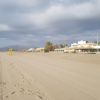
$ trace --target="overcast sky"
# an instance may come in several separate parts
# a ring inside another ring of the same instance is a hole
[[[35,46],[43,46],[43,45],[46,41],[50,41],[54,43],[68,43],[75,42],[79,40],[87,40],[92,41],[96,40],[96,34],[99,33],[100,33],[100,0],[0,0],[0,47],[3,47],[11,45],[21,45],[28,46],[26,45]]]

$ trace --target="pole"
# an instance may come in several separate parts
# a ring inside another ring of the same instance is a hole
[[[99,41],[98,36],[98,32],[97,35],[97,54],[99,51],[98,45],[99,47],[99,43],[98,39]]]

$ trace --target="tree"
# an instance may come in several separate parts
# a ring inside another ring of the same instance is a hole
[[[63,48],[69,45],[65,44],[60,44],[60,48]]]
[[[97,41],[94,41],[95,44],[97,44]],[[98,45],[100,45],[100,41],[99,40]]]
[[[98,42],[98,45],[100,45],[100,42]]]
[[[62,44],[60,44],[60,48],[64,48],[64,45]]]
[[[46,42],[44,51],[46,52],[53,51],[54,51],[54,47],[52,43],[50,42]]]
[[[58,44],[55,44],[54,47],[54,49],[56,49],[60,48]]]

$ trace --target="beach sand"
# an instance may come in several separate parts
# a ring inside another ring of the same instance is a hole
[[[2,53],[1,51],[0,56],[0,100],[100,100],[100,55],[92,54],[79,54],[49,53],[25,53],[15,52],[13,56],[8,56],[6,52]]]

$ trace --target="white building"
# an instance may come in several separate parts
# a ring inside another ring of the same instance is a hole
[[[44,48],[37,48],[36,47],[35,52],[44,52]]]
[[[57,48],[59,49],[55,49],[54,51],[59,52],[63,52],[67,49],[65,48]]]
[[[71,47],[73,47],[81,45],[86,45],[88,43],[86,41],[80,40],[82,41],[78,41],[78,43],[73,43],[72,42]]]
[[[83,52],[90,53],[94,53],[98,51],[100,51],[100,46],[96,46],[98,45],[94,43],[87,43],[86,41],[80,40],[82,41],[78,41],[78,43],[72,43],[70,48],[75,50],[77,52]]]
[[[34,52],[35,49],[34,48],[30,48],[26,51],[29,52]]]
[[[78,41],[79,46],[80,45],[83,45],[87,43],[86,41],[80,40],[82,41]]]

